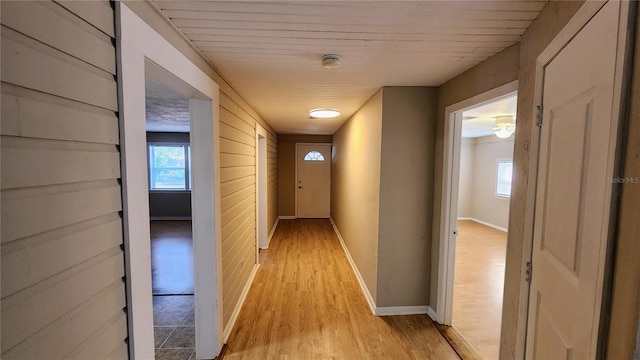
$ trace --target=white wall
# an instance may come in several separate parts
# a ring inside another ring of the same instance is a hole
[[[472,217],[472,186],[473,168],[475,153],[475,145],[476,143],[475,138],[463,138],[461,146],[460,167],[458,198],[458,218],[465,218]]]
[[[509,199],[495,195],[496,177],[498,160],[513,158],[513,137],[506,139],[500,139],[494,136],[488,136],[464,141],[461,149],[460,172],[460,181],[458,211],[458,217],[469,217],[502,228],[508,228],[509,208]]]

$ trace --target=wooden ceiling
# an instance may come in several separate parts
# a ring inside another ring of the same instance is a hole
[[[382,86],[437,86],[517,42],[544,5],[546,1],[310,1],[297,2],[245,1],[152,1],[155,7],[193,42],[240,94],[279,133],[332,134]],[[336,108],[343,113],[334,120],[309,120],[308,110],[321,107]],[[340,54],[342,64],[333,70],[321,67],[322,54]]]

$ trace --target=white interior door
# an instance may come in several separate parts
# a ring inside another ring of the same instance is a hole
[[[544,69],[543,120],[540,136],[540,146],[532,256],[532,274],[529,306],[526,354],[528,359],[594,359],[596,352],[606,248],[610,218],[611,191],[617,127],[617,117],[612,115],[613,107],[620,2],[609,1]]]
[[[331,170],[331,145],[325,144],[310,145],[302,144],[297,144],[296,155],[297,167],[297,218],[329,218],[330,214],[330,192]]]

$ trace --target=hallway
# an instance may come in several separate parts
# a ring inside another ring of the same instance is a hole
[[[372,315],[336,235],[329,221],[322,219],[281,220],[268,250],[263,250],[261,254],[261,265],[227,344],[223,359],[445,359],[459,359],[447,342],[440,334],[427,315],[376,317]]]

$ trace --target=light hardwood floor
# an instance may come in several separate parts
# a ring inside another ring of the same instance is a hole
[[[469,220],[458,221],[458,234],[456,248],[456,256],[453,305],[453,325],[476,350],[481,354],[483,359],[498,359],[502,308],[507,233]]]
[[[338,240],[328,220],[315,219],[303,220],[281,220],[268,250],[261,252],[262,263],[234,328],[227,342],[224,359],[283,359],[292,360],[323,359],[460,359],[440,333],[427,315],[384,317],[376,317],[372,315]]]

